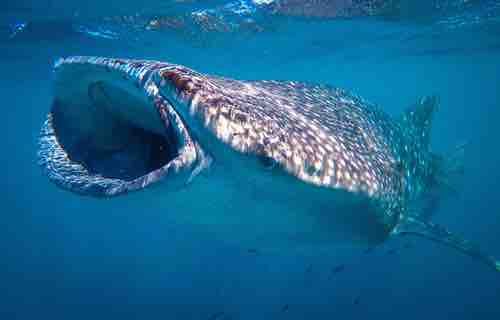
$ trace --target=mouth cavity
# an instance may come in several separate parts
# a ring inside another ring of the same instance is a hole
[[[55,87],[55,95],[48,118],[43,128],[40,140],[39,161],[51,180],[60,186],[75,192],[97,196],[111,196],[143,188],[152,183],[163,179],[168,174],[178,174],[183,169],[190,168],[196,156],[189,136],[180,119],[168,102],[158,95],[153,97],[132,81],[123,78],[115,79],[109,75],[103,76],[82,76],[77,82],[67,77],[75,71],[59,71]]]
[[[140,101],[130,96],[123,90],[103,82],[96,82],[88,85],[88,97],[89,105],[85,112],[90,122],[85,129],[81,123],[66,120],[65,105],[59,101],[55,101],[53,106],[54,128],[61,144],[66,151],[70,159],[81,164],[92,174],[99,174],[105,177],[131,181],[160,168],[167,164],[178,155],[178,142],[171,126],[160,127],[160,123],[154,123],[159,119],[138,117],[128,111],[133,107],[142,105]]]

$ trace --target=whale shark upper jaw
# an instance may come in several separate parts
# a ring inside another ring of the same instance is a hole
[[[73,192],[94,196],[113,196],[144,188],[161,180],[174,189],[187,182],[201,161],[204,154],[197,142],[192,138],[186,125],[167,99],[160,94],[154,75],[160,68],[165,68],[166,64],[148,61],[123,60],[83,57],[74,57],[60,60],[55,64],[55,80],[54,97],[50,111],[42,128],[39,142],[38,161],[50,179],[58,185]]]

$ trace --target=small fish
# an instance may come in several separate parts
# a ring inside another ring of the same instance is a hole
[[[359,296],[357,297],[353,300],[353,304],[355,305],[359,305],[360,301],[360,297]]]
[[[213,314],[207,319],[210,320],[220,320],[225,318],[225,313],[223,312],[217,312]]]
[[[306,273],[308,273],[312,272],[312,264],[309,264],[306,269]]]
[[[331,272],[331,276],[332,276],[341,272],[345,270],[346,266],[344,264],[340,264],[342,265],[339,265],[333,268]]]
[[[405,249],[409,249],[414,247],[414,244],[410,242],[408,242],[404,244],[403,247]]]
[[[388,250],[387,253],[387,254],[392,255],[394,255],[398,253],[398,250],[396,248],[392,248]]]
[[[260,253],[258,250],[254,248],[251,248],[246,251],[251,254],[259,255]]]
[[[364,254],[368,254],[373,252],[375,249],[375,247],[370,247],[366,248],[363,252]]]

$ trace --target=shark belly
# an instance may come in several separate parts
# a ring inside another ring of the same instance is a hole
[[[304,183],[290,183],[291,176],[277,175],[271,172],[267,176],[257,175],[251,169],[239,174],[238,179],[233,178],[239,173],[227,168],[212,168],[212,170],[225,172],[210,172],[209,176],[198,177],[195,182],[185,188],[175,192],[175,197],[169,197],[168,201],[158,203],[159,210],[169,212],[173,220],[182,225],[200,229],[205,232],[211,233],[213,237],[227,243],[265,250],[296,251],[343,246],[373,245],[383,241],[389,233],[377,219],[375,207],[365,198],[342,191],[327,189],[317,190]],[[282,184],[287,186],[281,189]],[[226,179],[230,175],[232,179]]]

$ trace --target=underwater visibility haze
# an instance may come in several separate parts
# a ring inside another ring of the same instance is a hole
[[[500,314],[498,169],[500,38],[500,1],[333,0],[329,1],[247,1],[154,1],[147,5],[114,1],[104,4],[90,2],[4,3],[0,20],[3,72],[1,89],[4,100],[4,227],[0,235],[4,253],[0,279],[5,288],[0,313],[4,319],[26,319],[39,316],[57,319],[97,317],[191,319],[310,319],[388,317],[423,318],[497,318]]]

